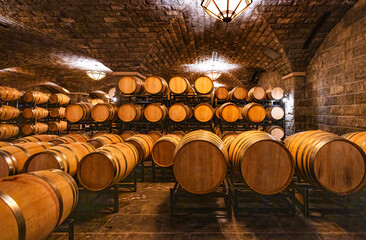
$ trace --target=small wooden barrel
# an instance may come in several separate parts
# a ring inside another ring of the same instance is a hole
[[[77,177],[81,185],[87,189],[93,191],[100,191],[120,182],[129,175],[138,163],[138,153],[136,148],[132,144],[126,143],[117,143],[104,146],[85,156],[80,162],[77,172]]]
[[[137,150],[139,154],[138,163],[139,163],[147,159],[150,155],[152,151],[154,145],[154,141],[149,135],[143,134],[138,134],[129,138],[124,142],[129,143],[136,147]]]
[[[69,104],[70,100],[70,99],[67,95],[59,93],[53,93],[55,94],[51,94],[49,98],[49,102],[53,104],[56,104],[65,105]]]
[[[183,131],[175,131],[170,134],[175,135],[182,138],[187,134]]]
[[[240,110],[238,106],[233,103],[228,102],[220,106],[217,110],[218,113],[217,114],[221,120],[225,120],[227,122],[234,122],[238,120],[240,116]]]
[[[55,145],[66,143],[81,142],[86,142],[90,140],[90,139],[87,135],[83,134],[68,134],[70,135],[63,136],[51,141],[49,141]]]
[[[52,117],[57,118],[55,117],[61,118],[65,118],[65,112],[66,108],[62,107],[58,108],[55,108],[49,109],[49,115]]]
[[[256,131],[249,131],[239,134],[231,144],[229,151],[230,162],[234,170],[240,173],[245,181],[251,189],[261,194],[268,195],[276,194],[282,191],[291,183],[294,173],[295,166],[291,155],[287,148],[278,140],[267,133],[255,130]]]
[[[117,113],[118,109],[116,105],[109,103],[99,103],[101,104],[94,105],[91,111],[91,115],[94,121],[99,122],[112,121],[116,120],[117,116]]]
[[[159,131],[151,131],[146,134],[149,135],[154,141],[155,144],[158,140],[159,139],[163,136],[163,133]]]
[[[14,145],[12,143],[8,142],[0,142],[0,149],[2,147]]]
[[[118,110],[118,115],[120,119],[124,122],[129,122],[141,120],[143,116],[143,106],[134,104],[128,103],[120,106]]]
[[[225,87],[219,87],[215,89],[214,94],[215,97],[220,100],[224,100],[228,98],[229,94],[229,92],[227,88]]]
[[[44,118],[48,116],[49,112],[47,109],[38,107],[34,107],[36,108],[28,108],[24,109],[22,113],[24,118],[31,119],[40,119]]]
[[[266,115],[268,119],[275,120],[279,120],[283,118],[285,114],[284,109],[281,107],[275,106],[271,106],[266,109]]]
[[[1,235],[1,239],[19,239],[36,240],[47,239],[54,229],[60,225],[76,207],[78,200],[78,189],[74,179],[67,174],[59,170],[52,170],[50,171],[40,171],[29,174],[23,174],[12,177],[8,177],[0,180],[0,217],[4,220],[0,227]]]
[[[75,104],[71,104],[66,107],[65,114],[67,120],[71,122],[75,122],[91,120],[91,110],[93,107],[93,105],[88,103],[79,103]]]
[[[157,122],[165,120],[166,117],[168,113],[168,110],[165,105],[161,105],[157,103],[152,103],[147,106],[144,111],[144,115],[147,121],[148,120],[150,122]]]
[[[189,119],[193,116],[193,112],[191,108],[186,105],[182,103],[174,103],[169,109],[169,116],[172,121],[177,122],[181,122]]]
[[[243,118],[249,121],[257,123],[257,122],[261,122],[265,119],[266,115],[266,109],[261,105],[257,103],[249,103],[242,108],[242,114]]]
[[[341,195],[346,195],[354,193],[361,189],[365,185],[366,177],[366,158],[365,154],[359,146],[352,142],[346,139],[333,134],[321,131],[308,131],[295,134],[285,139],[285,144],[293,156],[298,172],[302,178],[316,187],[319,187],[334,194]]]
[[[77,143],[62,144],[47,149],[41,152],[34,154],[25,162],[24,169],[25,172],[32,172],[41,170],[54,169],[59,169],[69,174],[74,177],[76,173],[78,164],[84,156],[95,150],[95,149],[91,144],[83,142],[75,142]]]
[[[177,181],[183,188],[189,192],[196,194],[205,194],[214,191],[223,181],[226,175],[228,156],[227,150],[222,140],[215,134],[211,132],[202,130],[198,130],[190,133],[181,139],[174,153],[173,168],[174,174]]]
[[[21,129],[23,134],[26,135],[37,134],[41,134],[47,131],[48,129],[48,125],[44,123],[40,123],[38,122],[34,124],[27,124],[23,125]]]
[[[212,106],[210,104],[206,103],[199,103],[194,109],[194,115],[196,119],[200,122],[207,122],[211,120],[213,118],[214,114],[214,110]]]
[[[229,99],[232,100],[241,100],[246,98],[247,96],[247,90],[245,88],[241,87],[236,87],[232,89],[229,93]]]
[[[123,76],[119,81],[118,86],[120,90],[123,94],[130,95],[142,93],[144,90],[144,83],[140,78],[133,76]]]
[[[162,78],[157,76],[150,76],[152,77],[147,77],[145,80],[145,89],[147,93],[152,94],[164,94],[166,93],[168,89],[168,85],[166,81]]]
[[[190,91],[191,87],[189,82],[186,78],[177,76],[175,76],[169,80],[169,88],[172,93],[176,94],[180,94],[187,93]]]
[[[61,121],[59,122],[50,122],[48,123],[48,127],[49,131],[53,132],[60,131],[66,131],[67,129],[67,122],[65,121]]]
[[[202,77],[197,78],[194,83],[194,87],[196,91],[196,93],[201,94],[208,94],[212,92],[214,88],[214,86],[213,82],[210,78],[206,76],[202,76]]]
[[[15,144],[11,146],[2,147],[0,150],[0,178],[4,177],[18,174],[23,172],[24,165],[27,159],[34,154],[42,151],[51,147],[52,144],[44,142],[27,142],[29,143]]]
[[[49,94],[43,93],[44,92],[32,91],[26,91],[23,96],[23,100],[26,102],[30,102],[34,103],[39,104],[47,103],[49,99]]]
[[[237,134],[233,135],[227,135],[224,140],[223,139],[224,144],[228,150],[230,149],[231,145],[237,136]]]
[[[134,135],[139,134],[138,132],[134,131],[125,131],[121,133],[120,136],[125,142],[129,137],[130,137]]]
[[[19,109],[16,108],[11,106],[3,105],[0,108],[0,120],[4,120],[4,121],[13,119],[19,116],[20,112]]]
[[[19,99],[22,95],[23,94],[19,91],[17,89],[8,87],[0,86],[0,97],[1,101],[5,101],[6,102],[11,101],[15,101]]]
[[[273,88],[267,89],[266,94],[267,99],[272,100],[281,100],[284,96],[284,90],[280,87],[275,87]]]
[[[362,131],[364,132],[354,132],[345,134],[341,137],[343,137],[347,139],[361,147],[366,154],[366,131]]]
[[[247,99],[248,101],[257,100],[263,100],[266,96],[266,91],[261,87],[258,86],[254,87],[249,90]]]
[[[284,134],[284,129],[279,126],[271,125],[273,126],[270,126],[266,127],[265,131],[270,134],[274,137],[280,140],[283,138],[285,133]]]
[[[123,142],[123,140],[119,135],[113,134],[103,134],[105,135],[101,135],[93,138],[88,142],[91,144],[96,148],[98,148],[102,146],[107,144],[118,143]]]
[[[221,134],[221,138],[224,142],[225,140],[225,139],[231,136],[236,136],[239,134],[233,131],[225,131]]]
[[[60,136],[54,135],[31,135],[33,136],[29,136],[17,139],[11,142],[15,144],[18,143],[35,142],[49,142],[58,138]]]
[[[7,124],[0,124],[0,139],[6,139],[14,137],[19,134],[19,127],[15,125]]]
[[[158,166],[164,167],[168,167],[172,165],[173,164],[174,154],[175,150],[178,145],[178,144],[182,137],[173,134],[169,134],[162,137],[158,140],[156,142],[154,146],[151,154],[154,161]]]

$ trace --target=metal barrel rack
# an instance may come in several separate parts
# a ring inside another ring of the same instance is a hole
[[[173,171],[173,166],[167,167],[161,167],[156,164],[152,158],[152,180],[154,183],[158,181],[162,181],[167,182],[165,181],[173,182],[175,181],[175,177]]]
[[[71,217],[73,216],[69,216],[63,223],[54,230],[54,232],[59,233],[67,233],[68,235],[68,239],[70,240],[74,240],[74,224],[75,220]]]

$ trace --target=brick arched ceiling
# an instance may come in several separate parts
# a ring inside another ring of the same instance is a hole
[[[85,1],[67,0],[61,1],[51,0],[39,2],[35,0],[0,0],[0,69],[9,68],[17,68],[13,71],[0,71],[0,81],[11,84],[13,80],[24,81],[26,86],[44,81],[53,81],[73,90],[88,89],[94,90],[98,89],[107,90],[115,85],[117,77],[109,76],[99,82],[94,82],[87,77],[84,70],[64,64],[63,57],[67,61],[94,58],[115,72],[128,71],[137,71],[145,75],[156,74],[168,79],[171,75],[182,74],[192,80],[202,73],[192,72],[185,66],[211,58],[212,51],[216,51],[219,57],[232,64],[237,64],[237,68],[222,75],[218,80],[230,86],[242,85],[250,87],[253,75],[257,70],[274,71],[286,74],[292,71],[303,71],[326,35],[357,0],[257,0],[247,12],[228,24],[216,20],[206,14],[200,6],[200,0],[108,0],[104,1],[92,0]]]

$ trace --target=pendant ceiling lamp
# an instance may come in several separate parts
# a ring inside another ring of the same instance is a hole
[[[214,81],[221,76],[221,72],[217,71],[210,71],[206,73],[206,76],[210,78]]]
[[[229,22],[236,18],[239,15],[251,4],[253,0],[202,0],[201,5],[204,9],[209,15],[218,19],[224,22]]]
[[[106,73],[105,72],[97,71],[87,71],[87,75],[91,78],[97,81],[105,77],[106,75]]]

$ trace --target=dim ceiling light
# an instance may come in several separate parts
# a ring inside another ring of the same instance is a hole
[[[105,77],[106,75],[106,73],[105,72],[95,71],[87,71],[87,75],[91,78],[97,81]]]
[[[207,72],[206,75],[208,77],[212,79],[213,80],[215,80],[221,76],[221,72],[217,71],[209,71],[211,72]]]
[[[224,22],[229,22],[234,19],[239,15],[244,12],[244,11],[252,2],[252,0],[202,0],[201,5],[204,9],[209,15],[218,19]]]

